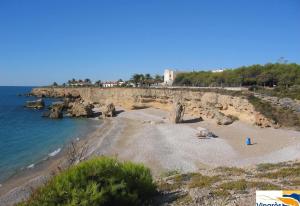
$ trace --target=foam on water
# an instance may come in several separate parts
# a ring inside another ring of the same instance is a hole
[[[27,166],[28,169],[33,168],[34,168],[35,165],[33,164],[29,164],[31,165]]]
[[[58,149],[48,154],[51,158],[52,157],[58,154],[61,150],[61,148],[58,148]]]
[[[81,118],[77,119],[71,118],[65,118],[57,120],[46,118],[42,118],[42,113],[47,109],[39,110],[34,110],[25,108],[24,105],[26,101],[36,99],[33,97],[17,96],[17,94],[22,94],[30,92],[32,88],[30,87],[0,87],[0,182],[2,182],[10,176],[24,168],[32,168],[37,163],[43,160],[45,160],[58,154],[64,146],[66,144],[76,137],[82,138],[100,123],[92,120]],[[46,99],[46,107],[56,100]]]

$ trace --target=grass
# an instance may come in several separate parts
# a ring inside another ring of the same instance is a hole
[[[300,100],[300,88],[299,86],[295,86],[293,87],[288,88],[282,87],[277,87],[274,89],[270,89],[258,88],[256,91],[256,92],[269,95],[270,96],[275,96],[281,98],[288,97],[292,99],[296,99]]]
[[[227,191],[229,190],[241,192],[242,191],[246,191],[247,189],[254,188],[262,190],[271,190],[282,189],[278,186],[267,182],[262,182],[246,181],[245,179],[241,179],[239,180],[228,182],[226,182],[220,185],[218,188],[222,190]]]
[[[248,182],[246,180],[242,179],[240,180],[239,180],[228,182],[222,183],[219,187],[219,189],[226,190],[244,191],[248,188],[247,187]]]
[[[249,182],[248,185],[248,187],[255,188],[258,190],[278,190],[282,189],[282,188],[276,185],[266,182]]]
[[[171,183],[164,181],[160,181],[157,185],[157,186],[160,192],[161,191],[173,191],[179,189],[182,185],[178,183]]]
[[[191,188],[199,188],[210,187],[212,184],[217,182],[220,181],[220,177],[218,176],[204,176],[200,174],[194,174],[191,178],[188,184],[188,187]]]
[[[211,194],[216,197],[227,197],[231,195],[229,191],[224,189],[215,189],[211,191]]]
[[[288,164],[283,162],[281,163],[275,163],[277,164],[271,163],[262,163],[257,165],[257,171],[261,172],[268,171],[276,169],[280,169],[280,168],[288,166]]]
[[[180,170],[169,170],[167,171],[162,173],[161,176],[162,177],[166,177],[175,175],[179,175],[181,173]]]
[[[218,167],[214,170],[217,172],[223,173],[229,175],[241,175],[246,173],[247,172],[243,169],[235,167]]]
[[[283,168],[277,171],[273,172],[262,173],[257,175],[259,177],[267,178],[272,179],[284,178],[299,177],[300,175],[300,167],[295,167],[293,168]]]

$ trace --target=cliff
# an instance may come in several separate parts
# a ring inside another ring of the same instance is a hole
[[[132,88],[91,88],[87,87],[81,88],[49,88],[45,87],[43,88],[36,88],[32,90],[32,94],[39,97],[80,97],[85,101],[104,105],[111,102],[118,106],[128,109],[134,109],[150,107],[160,108],[166,110],[170,110],[174,100],[182,102],[185,106],[185,113],[196,117],[200,117],[204,119],[213,119],[219,116],[219,114],[238,118],[239,120],[263,127],[274,127],[278,126],[271,120],[270,120],[255,110],[254,106],[248,101],[248,99],[242,96],[236,96],[220,92],[196,90],[182,89]]]

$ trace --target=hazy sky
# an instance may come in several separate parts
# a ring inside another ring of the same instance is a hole
[[[163,73],[164,68],[193,69],[210,69],[226,67],[235,67],[259,63],[276,62],[281,56],[292,62],[300,63],[300,0],[200,0],[139,0],[135,1],[93,0],[0,0],[0,85],[40,85],[49,84],[55,81],[61,83],[72,78],[86,78],[106,80],[127,79],[134,73]]]

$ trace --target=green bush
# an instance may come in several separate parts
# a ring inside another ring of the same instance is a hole
[[[175,79],[174,85],[183,86],[199,86],[203,87],[212,86],[217,86],[222,87],[227,86],[261,86],[272,87],[277,86],[287,88],[291,87],[295,85],[300,85],[300,65],[295,63],[289,64],[276,63],[274,64],[270,63],[263,65],[258,65],[244,66],[234,69],[226,69],[222,72],[202,71],[194,72],[187,72],[178,74]],[[255,89],[255,87],[249,89]]]
[[[155,195],[156,187],[154,183],[149,169],[140,164],[136,164],[129,162],[120,162],[112,158],[103,157],[99,158],[95,158],[76,165],[56,176],[45,185],[33,193],[29,200],[20,204],[21,205],[39,206],[42,205],[76,205],[99,206],[103,205],[107,206],[114,205],[141,205],[146,204],[153,195]]]

